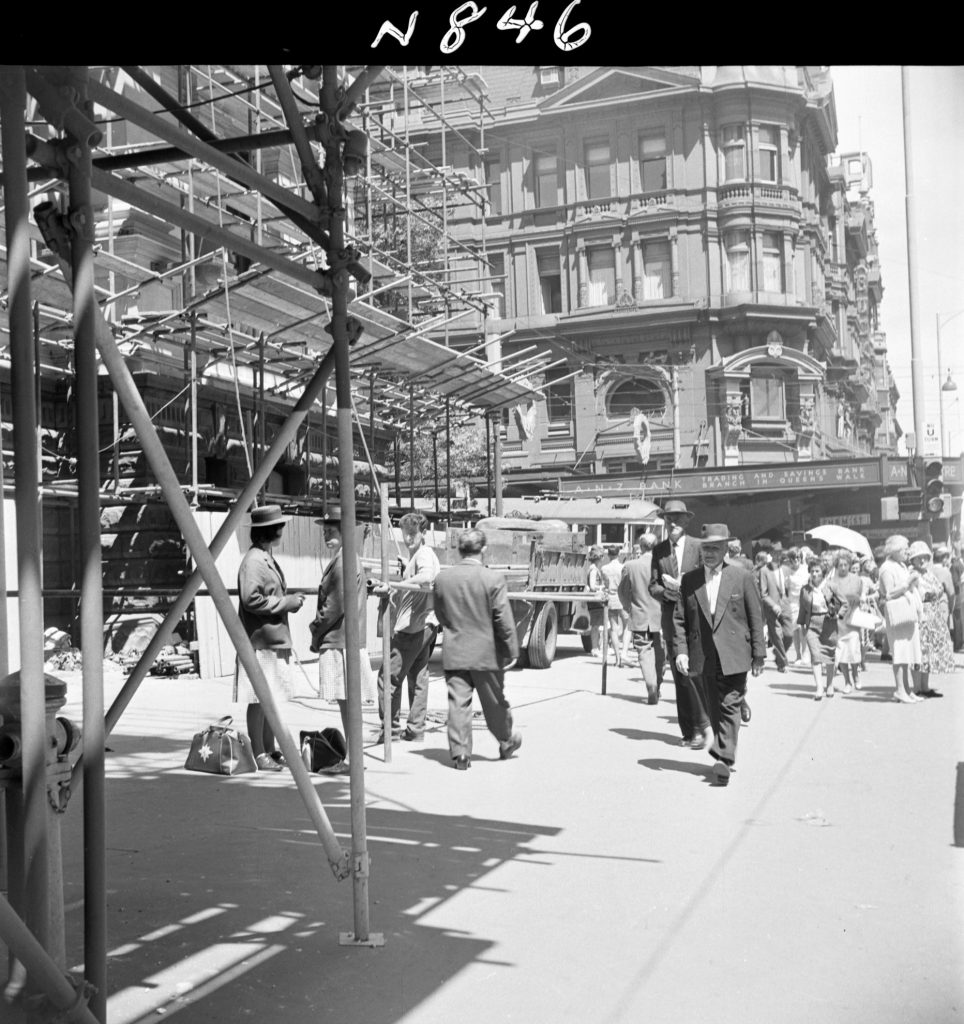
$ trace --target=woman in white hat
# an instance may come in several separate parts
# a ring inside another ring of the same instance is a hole
[[[921,607],[917,586],[920,576],[916,569],[906,567],[910,543],[903,535],[891,535],[884,543],[885,559],[879,570],[880,599],[885,618],[886,634],[891,655],[895,686],[895,700],[905,704],[916,703],[923,699],[916,695],[910,677],[916,680],[922,655],[917,609]],[[907,605],[915,614],[907,614]]]
[[[929,686],[931,673],[951,673],[955,669],[952,643],[948,625],[948,601],[944,586],[932,570],[930,549],[924,541],[915,541],[911,546],[908,553],[909,560],[920,576],[918,587],[924,610],[920,624],[921,650],[922,654],[917,693],[924,698],[941,698],[943,694]]]
[[[285,524],[290,520],[277,504],[252,509],[250,521],[251,546],[241,562],[238,579],[239,599],[239,615],[254,649],[259,664],[275,696],[290,699],[295,691],[288,614],[299,610],[304,602],[303,594],[287,595],[284,575],[270,552],[281,540]],[[280,771],[285,765],[284,758],[276,748],[276,737],[264,714],[257,695],[242,664],[237,661],[234,694],[234,702],[247,704],[247,730],[259,770]]]

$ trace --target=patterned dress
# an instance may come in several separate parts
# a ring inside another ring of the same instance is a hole
[[[935,673],[949,673],[955,670],[952,642],[948,626],[948,615],[949,607],[946,592],[942,584],[931,571],[927,570],[922,575],[919,587],[922,599],[933,595],[931,600],[924,599],[924,614],[920,624],[922,657],[921,669],[926,672]]]

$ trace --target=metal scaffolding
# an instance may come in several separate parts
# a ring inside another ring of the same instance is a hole
[[[216,566],[215,558],[253,503],[266,500],[272,471],[295,446],[306,477],[301,492],[281,496],[289,508],[311,510],[337,496],[347,525],[355,523],[356,436],[365,444],[372,495],[377,491],[377,456],[417,430],[450,431],[451,416],[484,415],[535,396],[527,379],[476,353],[486,347],[485,249],[469,249],[450,235],[451,217],[466,203],[484,212],[485,186],[446,165],[446,85],[469,91],[485,119],[484,91],[455,69],[439,69],[440,102],[424,104],[406,69],[363,68],[340,78],[338,68],[191,66],[149,68],[5,66],[0,71],[5,242],[0,258],[4,319],[0,324],[0,369],[7,370],[12,403],[20,618],[19,674],[2,680],[17,705],[20,769],[0,768],[0,791],[6,795],[6,867],[10,902],[0,899],[0,934],[16,958],[8,987],[23,984],[73,1020],[107,1019],[104,741],[204,582],[261,701],[336,878],[352,878],[355,925],[342,941],[371,946],[381,940],[370,928],[364,780],[360,758],[350,758],[352,850],[343,851],[290,736]],[[102,666],[104,622],[100,511],[104,503],[141,500],[148,490],[165,501],[195,567],[112,707],[105,714]],[[83,667],[83,755],[72,763],[49,752],[54,697],[43,667],[42,499],[54,491],[77,496]],[[84,981],[76,984],[65,977],[58,825],[48,799],[55,782],[65,811],[69,782],[84,784]],[[202,479],[198,420],[202,389],[232,409],[238,437],[218,422],[209,450],[242,450],[247,478],[239,489]],[[346,573],[345,616],[350,750],[362,745],[357,601]],[[72,446],[50,453],[41,410],[44,384],[70,385]],[[442,127],[442,166],[434,166],[406,140],[416,105],[435,111]],[[210,547],[202,539],[194,509],[212,494],[230,509]],[[477,322],[482,343],[460,353],[448,345],[449,325]],[[132,443],[151,474],[147,484],[122,471],[123,445]],[[101,380],[109,383],[113,440],[102,448]],[[161,421],[173,402],[185,401],[174,443]],[[145,400],[144,382],[162,381],[173,398]],[[344,530],[344,559],[356,557],[354,530]],[[332,411],[326,393],[333,373],[336,401]],[[337,464],[337,489],[326,471]]]

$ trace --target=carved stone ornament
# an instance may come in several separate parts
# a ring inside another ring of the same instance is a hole
[[[813,434],[815,427],[815,400],[813,396],[802,396],[800,400],[800,433]]]
[[[740,430],[742,427],[742,421],[744,409],[744,405],[743,396],[739,394],[728,394],[726,401],[725,417],[727,425],[732,429]]]
[[[767,353],[770,358],[781,358],[783,349],[783,340],[778,331],[774,330],[769,332],[766,339]]]

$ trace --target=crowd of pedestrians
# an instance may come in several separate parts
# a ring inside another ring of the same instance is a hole
[[[740,724],[750,720],[746,677],[762,673],[769,649],[779,674],[792,665],[811,670],[815,701],[861,690],[867,652],[875,647],[893,668],[895,701],[906,705],[942,696],[932,678],[954,671],[954,650],[962,645],[960,595],[964,566],[957,551],[896,535],[889,537],[876,558],[839,547],[817,554],[809,548],[769,544],[749,559],[725,523],[704,524],[698,537],[687,532],[693,514],[680,499],[669,499],[661,511],[666,536],[641,531],[631,552],[595,545],[588,551],[586,589],[593,597],[588,626],[592,655],[641,670],[649,705],[659,701],[666,666],[674,684],[681,744],[710,754],[716,783],[727,786],[736,758]],[[453,767],[464,770],[471,765],[473,696],[478,693],[487,726],[499,743],[500,758],[509,758],[522,746],[504,690],[504,674],[519,656],[519,638],[503,575],[484,566],[485,533],[475,528],[458,536],[459,563],[444,570],[427,542],[428,520],[410,512],[399,523],[409,557],[401,560],[401,580],[365,586],[361,561],[357,565],[363,693],[374,699],[375,682],[365,645],[365,602],[369,593],[378,597],[391,616],[390,715],[393,737],[418,742],[424,733],[428,693],[428,663],[440,629],[444,631],[443,663],[448,693],[448,742]],[[287,618],[304,599],[287,593],[283,574],[271,554],[287,520],[276,505],[253,510],[251,544],[239,571],[240,614],[272,691],[284,699],[292,695],[292,644]],[[320,582],[311,648],[319,653],[319,695],[338,702],[347,734],[343,583],[340,522],[336,510],[320,520],[330,559]],[[285,763],[242,667],[238,667],[235,699],[248,704],[247,725],[261,770],[281,770]],[[404,684],[409,702],[407,725],[400,727]]]

